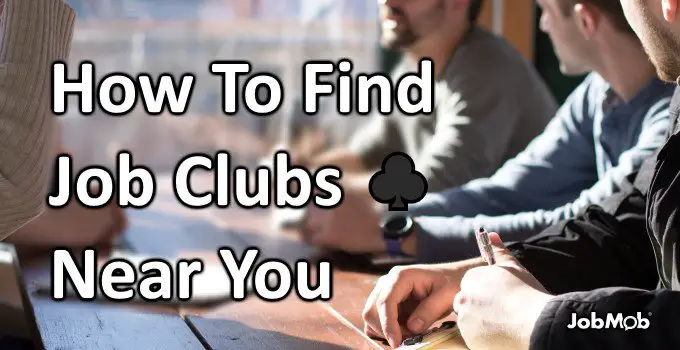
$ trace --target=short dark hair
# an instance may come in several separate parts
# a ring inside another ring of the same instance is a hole
[[[634,31],[629,24],[625,16],[619,0],[559,0],[562,13],[566,16],[570,16],[572,14],[574,6],[579,3],[588,4],[592,5],[598,8],[612,21],[616,28],[623,32],[629,33],[634,35]]]
[[[468,10],[468,19],[471,25],[472,24],[476,24],[482,9],[483,1],[484,0],[470,0],[470,4]]]

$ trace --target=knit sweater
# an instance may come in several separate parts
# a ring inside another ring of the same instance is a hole
[[[70,50],[76,13],[62,0],[4,0],[0,23],[0,240],[5,238],[41,213],[44,206],[52,155],[53,123],[51,107],[51,66],[56,61],[65,61]]]

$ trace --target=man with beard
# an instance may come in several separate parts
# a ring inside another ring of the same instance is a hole
[[[310,208],[304,237],[309,242],[318,246],[358,253],[404,255],[427,263],[458,260],[474,257],[479,252],[473,234],[479,226],[500,233],[505,240],[512,241],[525,239],[561,221],[574,218],[589,206],[600,202],[623,188],[626,176],[637,171],[645,160],[651,156],[663,145],[669,119],[668,108],[674,88],[658,79],[643,47],[628,23],[617,0],[582,0],[587,5],[575,10],[571,1],[547,1],[541,20],[541,29],[549,34],[563,73],[571,76],[591,72],[569,96],[545,130],[519,155],[507,162],[490,177],[477,179],[461,186],[429,194],[419,202],[409,206],[407,212],[391,212],[386,215],[360,204],[361,195],[346,189],[343,203],[331,210]]]
[[[490,175],[508,159],[515,155],[542,131],[556,110],[556,103],[542,79],[527,61],[505,41],[478,27],[476,23],[483,0],[379,0],[382,29],[381,44],[386,48],[403,52],[406,56],[393,73],[392,82],[396,83],[402,75],[416,71],[420,61],[427,58],[432,60],[435,80],[435,110],[433,115],[406,116],[396,112],[386,117],[376,112],[353,136],[346,149],[333,149],[320,154],[293,147],[290,151],[295,163],[306,165],[311,169],[326,165],[335,165],[343,170],[343,180],[348,180],[346,186],[357,187],[367,194],[369,176],[380,168],[385,157],[396,151],[406,152],[415,160],[417,169],[425,176],[431,191],[457,186],[473,179]],[[347,122],[346,118],[336,118],[332,121],[340,127]]]
[[[442,265],[408,267],[391,272],[390,277],[381,279],[366,305],[364,316],[367,332],[391,338],[429,327],[436,319],[450,311],[457,313],[457,321],[466,344],[473,349],[680,349],[680,335],[675,328],[680,322],[680,247],[678,241],[680,218],[680,125],[677,120],[680,113],[680,88],[677,88],[670,107],[671,121],[665,144],[654,157],[648,159],[624,189],[598,206],[592,206],[579,218],[562,223],[529,240],[504,246],[496,232],[489,235],[496,255],[496,265],[486,267],[480,259]],[[680,26],[677,0],[621,0],[626,17],[638,35],[662,79],[680,83]],[[416,308],[398,309],[398,305],[416,296]],[[403,318],[408,318],[404,326],[398,323]],[[542,4],[557,0],[540,0]],[[575,6],[585,6],[575,0]]]

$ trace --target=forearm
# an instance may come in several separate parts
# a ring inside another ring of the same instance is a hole
[[[550,212],[537,211],[511,215],[495,216],[489,216],[479,215],[473,218],[468,218],[459,216],[453,217],[419,217],[418,220],[421,230],[417,236],[418,242],[418,257],[424,261],[436,261],[457,260],[478,254],[478,249],[473,233],[482,226],[489,232],[497,232],[505,242],[519,241],[528,238],[546,228],[552,223],[558,222],[550,217]]]
[[[54,228],[67,229],[72,222],[73,218],[60,214],[59,209],[54,209],[48,208],[34,219],[29,222],[25,225],[16,230],[14,234],[8,237],[7,241],[13,244],[32,246],[51,246],[58,244],[59,240],[53,238],[57,238],[64,232],[57,232]]]
[[[371,177],[376,173],[364,172],[358,172],[356,173],[344,173],[340,182],[344,189],[348,191],[352,191],[356,193],[363,193],[367,194],[367,198],[373,201],[373,198],[369,194],[369,185]]]
[[[52,153],[51,143],[53,136],[50,85],[50,72],[53,61],[66,59],[70,49],[75,13],[61,0],[5,0],[2,16],[2,42],[0,46],[0,138],[2,145],[0,149],[0,210],[2,217],[0,224],[0,237],[5,237],[38,215],[42,211]]]
[[[334,166],[340,168],[343,173],[343,178],[349,174],[362,173],[368,171],[359,156],[347,149],[336,150],[328,151],[317,156],[313,159],[310,166],[310,170],[317,169],[324,166]]]
[[[477,257],[479,256],[479,250],[473,233],[475,229],[472,225],[461,217],[416,217],[416,229],[412,239],[406,248],[406,253],[416,256],[418,261],[424,263],[438,263],[448,261],[457,261]]]
[[[509,205],[513,197],[524,190],[509,187],[504,184],[499,184],[495,180],[488,178],[482,178],[473,181],[463,186],[451,188],[447,190],[434,193],[430,192],[419,202],[409,206],[409,213],[414,216],[432,216],[451,217],[455,216],[472,217],[479,215],[501,215],[507,213],[506,205]]]
[[[499,126],[497,130],[505,131],[489,135],[483,135],[482,129],[487,129],[480,122],[480,125],[474,124],[465,127],[454,125],[440,126],[423,152],[415,160],[416,170],[420,172],[427,180],[429,192],[439,192],[463,185],[475,179],[491,177],[502,164],[503,155],[507,152],[507,143],[503,141],[506,137],[507,130],[512,130],[512,125]],[[463,130],[455,130],[459,127]],[[467,134],[462,135],[463,131]]]
[[[531,339],[531,350],[546,349],[589,349],[593,348],[618,350],[633,349],[680,349],[680,335],[675,329],[680,322],[680,293],[667,290],[651,291],[621,288],[609,288],[585,292],[578,292],[561,295],[547,304],[535,326]],[[623,324],[635,328],[626,330],[620,323],[613,327],[608,327],[607,317],[611,314],[610,325],[620,313]],[[573,319],[587,318],[589,330],[571,326]],[[603,320],[593,322],[593,313],[595,318]],[[600,326],[597,330],[592,326]]]
[[[658,282],[654,253],[647,234],[644,207],[644,197],[640,195],[632,195],[626,196],[622,195],[610,199],[615,202],[623,201],[617,212],[623,213],[615,216],[610,214],[598,207],[591,207],[581,216],[552,226],[541,233],[523,241],[507,245],[517,258],[550,292],[558,294],[576,291],[618,286],[646,289],[654,288]]]

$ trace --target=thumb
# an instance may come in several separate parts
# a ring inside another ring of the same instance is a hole
[[[519,263],[511,253],[505,246],[503,242],[498,233],[494,232],[490,232],[488,235],[490,243],[493,249],[495,257],[497,263],[508,263],[515,264],[519,265]]]
[[[412,313],[407,322],[407,326],[410,331],[416,334],[422,333],[438,320],[452,311],[451,305],[452,307],[451,293],[447,293],[445,289],[440,289],[421,301]]]

